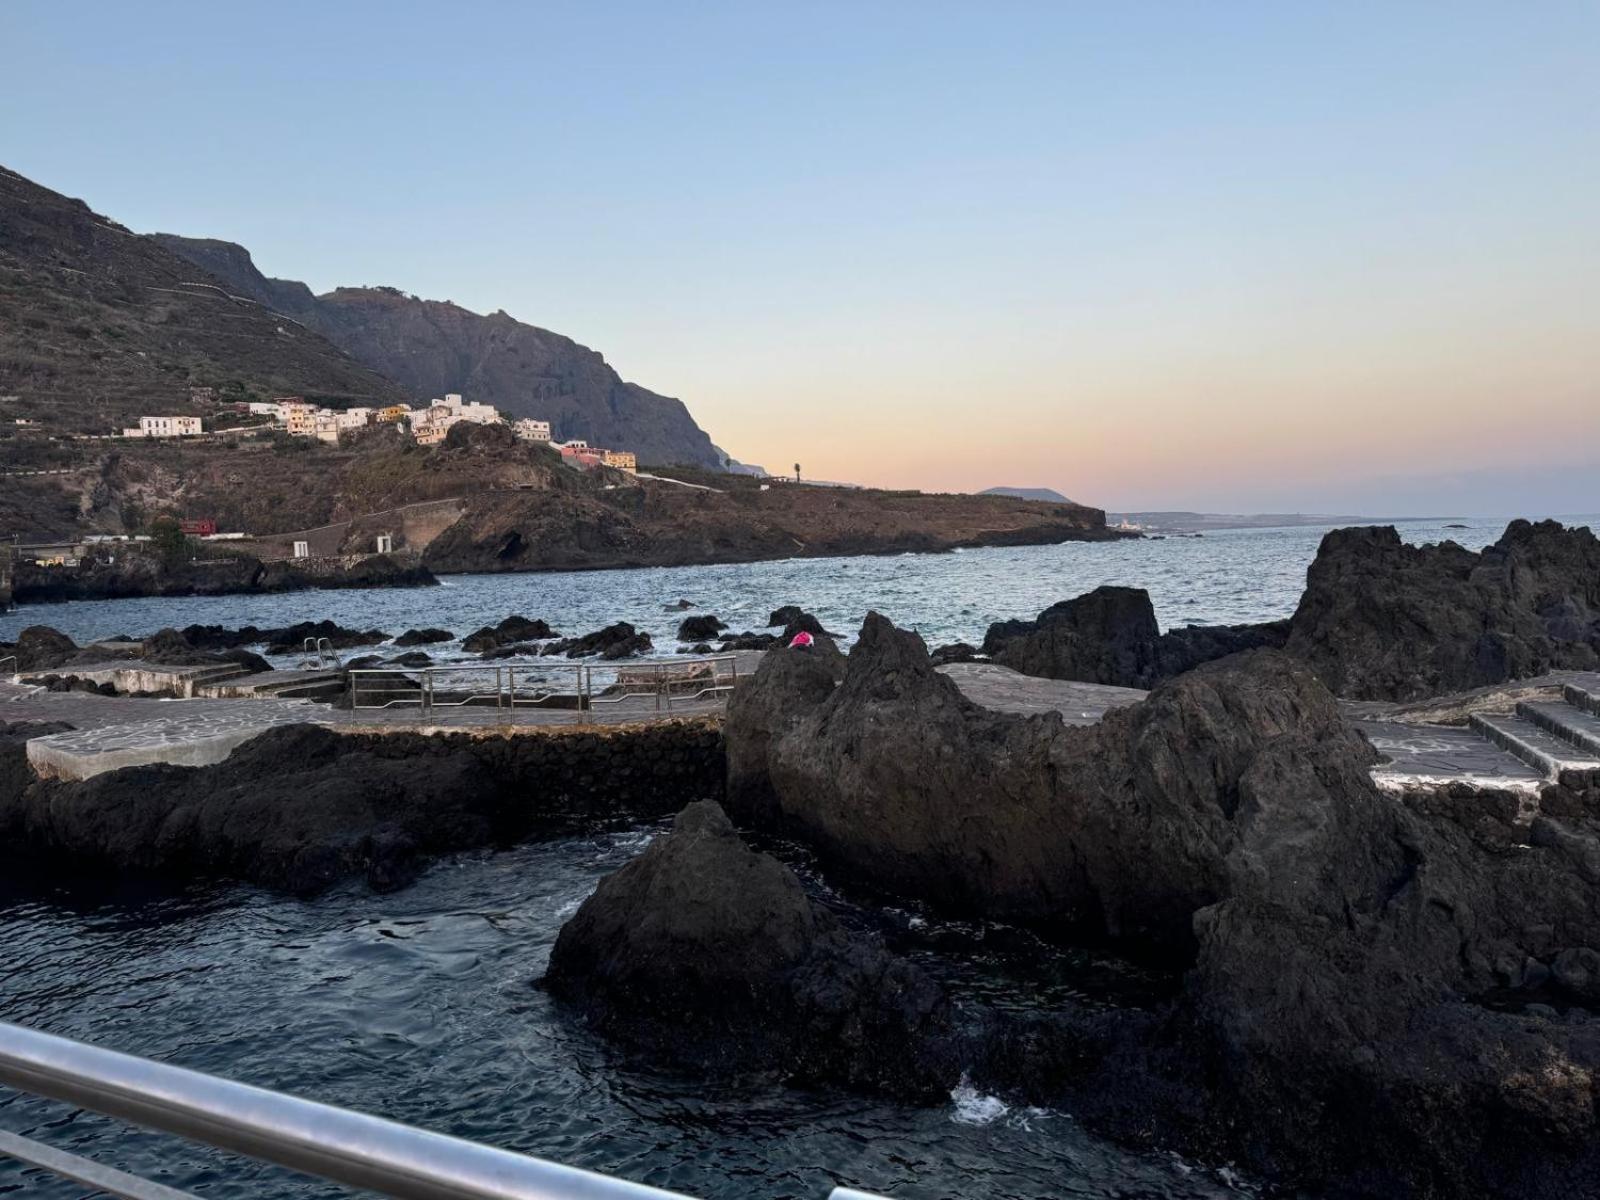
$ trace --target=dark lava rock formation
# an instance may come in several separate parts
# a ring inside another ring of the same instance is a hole
[[[946,1094],[960,1071],[952,1008],[942,989],[919,969],[891,955],[875,938],[846,934],[832,914],[809,899],[793,873],[779,861],[747,848],[718,804],[706,800],[682,810],[668,835],[656,839],[644,853],[603,881],[557,937],[545,983],[553,993],[578,1005],[596,1028],[635,1045],[693,1067],[772,1070],[797,1081],[837,1080],[929,1100]]]
[[[658,818],[679,810],[685,796],[719,796],[724,768],[720,734],[707,722],[674,722],[628,728],[544,730],[520,736],[486,739],[471,735],[341,734],[313,725],[280,727],[248,742],[222,763],[200,768],[154,765],[115,770],[77,782],[36,779],[25,762],[23,741],[64,727],[16,727],[0,740],[0,865],[8,858],[59,865],[58,878],[117,871],[182,881],[201,876],[239,879],[306,895],[353,876],[383,890],[406,884],[428,860],[440,854],[590,828],[600,822]]]
[[[1187,627],[1162,635],[1148,593],[1142,589],[1106,585],[1079,597],[1053,605],[1032,621],[1010,621],[991,624],[980,650],[999,664],[1029,675],[1147,689],[1160,681],[1211,660],[1248,649],[1282,646],[1288,635],[1287,622],[1227,627]]]
[[[518,643],[553,638],[557,633],[542,619],[531,619],[515,614],[509,616],[493,627],[484,626],[463,638],[463,649],[472,652],[490,651]]]
[[[1338,529],[1326,534],[1307,576],[1307,587],[1290,621],[1223,627],[1191,626],[1160,634],[1147,593],[1135,588],[1105,587],[1048,608],[1035,620],[991,624],[981,649],[995,661],[1025,674],[1145,688],[1209,661],[1251,648],[1278,647],[1305,663],[1338,695],[1355,699],[1405,701],[1480,687],[1561,669],[1600,669],[1600,542],[1588,528],[1567,528],[1556,522],[1513,521],[1497,543],[1476,554],[1450,542],[1427,546],[1406,545],[1392,526]]]
[[[653,646],[650,634],[638,630],[629,622],[618,622],[598,631],[577,637],[558,640],[544,647],[542,653],[546,655],[564,655],[570,659],[596,655],[606,660],[614,660],[648,653]]]
[[[169,562],[155,554],[122,546],[116,552],[96,551],[84,555],[76,567],[41,567],[25,561],[17,563],[12,584],[17,604],[153,596],[178,596],[264,593],[326,588],[358,588],[436,585],[438,581],[431,571],[413,559],[373,554],[349,564],[310,565],[303,560],[262,561],[248,554],[230,553],[195,561]]]
[[[1327,533],[1308,572],[1306,591],[1293,618],[1287,650],[1308,664],[1336,694],[1365,699],[1414,699],[1527,677],[1556,669],[1600,669],[1600,540],[1587,528],[1568,528],[1555,521],[1532,522],[1513,521],[1498,541],[1477,554],[1450,542],[1421,547],[1404,544],[1393,527],[1358,527]]]
[[[689,643],[704,642],[716,638],[719,633],[727,628],[727,624],[711,613],[686,617],[680,624],[677,636],[680,641]]]
[[[404,647],[441,643],[454,640],[454,634],[448,630],[430,627],[421,629],[408,629],[394,640],[395,646]]]
[[[870,615],[837,683],[826,660],[779,650],[732,701],[727,724],[730,810],[736,819],[803,841],[827,868],[955,913],[1030,922],[1181,973],[1181,991],[1155,1011],[1121,1014],[1090,1038],[1076,1018],[1066,1018],[1055,1099],[1085,1123],[1126,1140],[1239,1162],[1284,1183],[1351,1196],[1595,1195],[1600,1016],[1592,1006],[1600,927],[1600,792],[1518,806],[1383,795],[1370,781],[1371,747],[1341,720],[1332,696],[1305,666],[1277,651],[1256,651],[1203,666],[1159,686],[1144,703],[1113,711],[1096,727],[1068,728],[1055,714],[1021,717],[979,709],[933,669],[920,639]]]

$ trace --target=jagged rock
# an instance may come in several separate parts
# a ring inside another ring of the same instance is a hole
[[[212,664],[234,663],[253,673],[267,672],[274,669],[266,659],[239,646],[218,651],[199,648],[191,643],[185,633],[168,627],[143,639],[140,657],[147,662],[172,666],[194,666]]]
[[[685,611],[696,607],[695,603],[685,598],[681,598],[677,601],[665,606],[665,611]]]
[[[539,639],[548,639],[557,635],[543,619],[532,619],[512,614],[493,627],[484,626],[463,639],[463,649],[470,652],[481,652],[516,643]]]
[[[1224,627],[1191,627],[1161,634],[1148,593],[1138,588],[1103,586],[1079,597],[1050,606],[1033,621],[1008,621],[991,624],[981,649],[999,664],[1029,675],[1145,689],[1204,662],[1249,649],[1281,646],[1288,635],[1285,623]]]
[[[704,614],[686,618],[679,626],[678,637],[681,642],[703,642],[713,638],[728,626],[713,614]]]
[[[679,653],[697,655],[708,655],[713,653],[713,648],[707,643],[699,643],[692,646],[679,645]]]
[[[589,1021],[609,1034],[701,1068],[772,1068],[799,1080],[838,1080],[930,1100],[946,1093],[960,1072],[952,1009],[942,989],[919,969],[891,955],[875,939],[845,934],[832,914],[809,899],[788,867],[746,846],[718,805],[703,800],[681,811],[670,833],[655,840],[643,854],[603,881],[558,935],[544,982],[553,993],[579,1006]]]
[[[390,635],[380,630],[360,630],[343,627],[329,619],[316,622],[302,622],[283,628],[266,631],[267,653],[282,655],[304,651],[307,638],[315,642],[326,638],[336,650],[379,644],[390,640]]]
[[[424,628],[422,629],[409,629],[395,639],[393,644],[399,647],[406,647],[446,642],[454,640],[454,634],[447,630],[436,628]]]
[[[70,637],[49,626],[33,625],[22,629],[10,651],[17,659],[17,671],[45,670],[62,666],[78,654],[78,647]]]
[[[933,665],[940,666],[952,663],[960,663],[978,661],[980,656],[979,649],[966,643],[956,643],[935,648],[930,655]]]
[[[784,644],[778,636],[764,633],[756,633],[747,631],[734,635],[722,635],[719,648],[720,652],[759,650],[768,650]]]
[[[418,668],[431,665],[433,661],[429,654],[419,651],[411,651],[388,659],[387,664],[409,668]]]
[[[773,610],[769,616],[767,624],[768,628],[788,625],[792,622],[806,615],[798,605],[786,605]]]
[[[182,882],[205,876],[238,879],[306,895],[353,876],[383,891],[404,884],[434,855],[507,844],[543,833],[571,833],[605,820],[661,818],[681,808],[682,796],[714,794],[723,771],[720,732],[710,723],[679,722],[668,725],[569,731],[551,737],[486,739],[475,734],[343,733],[312,725],[277,727],[246,743],[220,764],[202,767],[150,765],[107,772],[82,781],[39,780],[28,769],[21,748],[0,735],[0,874],[14,858],[49,864],[57,882],[78,876],[145,875]],[[400,685],[406,678],[396,670],[381,685]]]
[[[569,658],[597,655],[606,660],[614,660],[648,653],[653,648],[650,634],[636,630],[629,622],[619,622],[603,629],[575,638],[562,639],[545,646],[541,653],[547,655],[564,655]]]
[[[1337,529],[1324,536],[1294,618],[1286,649],[1307,663],[1335,693],[1356,698],[1403,700],[1468,689],[1559,669],[1593,670],[1600,666],[1600,540],[1586,528],[1567,528],[1554,521],[1534,523],[1513,520],[1497,543],[1476,554],[1449,541],[1429,547],[1404,545],[1393,526]]]
[[[1544,997],[1551,986],[1583,1005],[1600,952],[1600,828],[1592,816],[1539,814],[1520,826],[1511,805],[1495,838],[1483,837],[1484,809],[1414,809],[1376,790],[1367,772],[1375,756],[1308,669],[1278,651],[1254,651],[1200,667],[1159,686],[1144,703],[1110,712],[1097,727],[1069,728],[1053,715],[1022,717],[981,710],[933,669],[919,639],[870,615],[838,685],[791,653],[773,654],[729,704],[729,807],[739,819],[805,842],[824,866],[954,912],[1035,922],[1078,932],[1184,974],[1177,997],[1151,1016],[1116,1017],[1094,1049],[1073,1049],[1080,1066],[1055,1100],[1087,1124],[1112,1134],[1239,1162],[1300,1186],[1369,1195],[1572,1194],[1600,1164],[1595,1080],[1600,1077],[1600,1020],[1583,1008],[1560,1014]]]

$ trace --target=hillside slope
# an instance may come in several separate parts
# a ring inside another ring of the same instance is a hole
[[[483,316],[447,301],[420,300],[392,288],[341,288],[318,297],[303,283],[265,277],[244,247],[229,242],[155,233],[151,239],[224,280],[229,289],[316,329],[361,362],[393,379],[421,399],[455,391],[514,415],[550,420],[557,440],[583,439],[593,444],[634,450],[641,462],[719,466],[722,459],[682,402],[622,380],[597,352],[559,334],[514,320],[503,311]]]
[[[405,389],[344,353],[319,334],[236,295],[191,262],[95,213],[89,207],[0,167],[0,393],[5,399],[0,421],[31,420],[72,432],[109,433],[148,413],[183,414],[200,412],[190,402],[190,387],[211,387],[226,399],[262,399],[281,394],[302,394],[335,405],[402,402]]]

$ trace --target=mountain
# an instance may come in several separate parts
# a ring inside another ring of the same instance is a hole
[[[586,439],[590,444],[632,450],[643,464],[676,463],[717,467],[723,460],[682,402],[621,379],[600,354],[562,335],[517,321],[502,311],[483,316],[447,301],[424,300],[387,287],[340,288],[319,297],[301,282],[269,278],[260,273],[246,248],[224,241],[153,233],[151,240],[219,278],[230,292],[244,296],[323,335],[365,365],[394,380],[420,399],[455,392],[490,404],[515,417],[528,416],[551,421],[556,440]]]
[[[1020,499],[1054,503],[1075,503],[1057,491],[1047,488],[1001,487],[991,487],[977,494],[1003,496]]]
[[[107,433],[137,421],[140,414],[192,414],[191,387],[211,387],[224,397],[261,399],[295,393],[336,405],[396,403],[408,399],[405,388],[343,352],[318,333],[235,295],[190,261],[92,211],[89,207],[0,167],[0,417],[9,426],[22,419],[76,432]]]

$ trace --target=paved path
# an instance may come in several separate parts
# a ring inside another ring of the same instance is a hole
[[[967,698],[985,707],[1000,711],[1028,715],[1049,712],[1058,712],[1068,724],[1087,725],[1096,723],[1108,709],[1136,704],[1148,695],[1144,690],[1028,676],[992,663],[955,663],[939,668],[940,672],[953,680]]]

